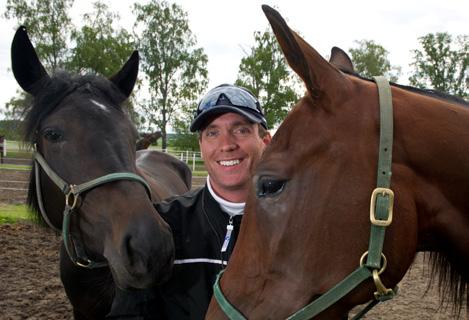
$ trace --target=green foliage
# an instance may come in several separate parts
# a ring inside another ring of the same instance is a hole
[[[21,121],[17,120],[0,120],[0,136],[5,136],[5,139],[10,140],[22,140],[21,126]]]
[[[179,150],[200,151],[198,140],[198,134],[196,133],[178,133],[171,137],[170,141],[168,142],[174,149]]]
[[[40,60],[42,61],[46,69],[50,71],[54,71],[64,66],[67,55],[66,43],[72,27],[69,11],[73,4],[73,0],[7,0],[6,8],[3,17],[17,21],[18,25],[23,25],[27,27],[29,37],[31,38],[32,42],[36,44],[36,51]]]
[[[17,96],[11,98],[9,102],[6,102],[4,115],[5,115],[7,119],[18,120],[23,119],[24,114],[27,109],[32,103],[32,96],[22,90],[17,90]]]
[[[109,77],[118,72],[136,48],[132,35],[122,28],[113,26],[120,20],[119,14],[110,12],[108,6],[99,0],[93,3],[93,12],[83,14],[83,20],[84,24],[81,29],[72,31],[71,38],[76,45],[71,51],[71,58],[67,64],[67,70],[73,71],[79,73],[85,73],[98,74]],[[130,99],[125,102],[124,106],[128,111],[131,118],[138,127],[140,123],[140,117],[134,107],[134,100],[135,96],[131,95]]]
[[[68,13],[73,4],[73,0],[43,0],[39,1],[27,0],[8,0],[4,17],[18,20],[18,25],[23,24],[27,27],[29,36],[34,44],[39,57],[41,61],[50,73],[59,68],[64,68],[72,72],[100,74],[109,77],[119,70],[126,61],[135,47],[132,36],[125,30],[121,28],[115,28],[114,24],[119,21],[119,16],[108,11],[107,5],[100,1],[93,3],[93,13],[86,13],[83,17],[84,26],[78,30],[73,28]],[[6,105],[5,116],[10,119],[22,119],[27,108],[31,103],[32,97],[22,91],[18,91],[17,96],[12,98]],[[134,110],[132,99],[129,99],[125,106],[129,111],[131,117],[138,125],[140,117]],[[73,49],[67,50],[67,43],[69,39],[76,45]]]
[[[415,86],[421,88],[430,87],[434,89],[467,98],[469,97],[469,35],[461,35],[456,37],[456,41],[453,42],[453,37],[447,33],[430,33],[418,39],[419,40],[422,50],[413,50],[413,60],[414,73],[409,79],[410,83]]]
[[[73,28],[69,15],[69,11],[73,4],[73,0],[7,0],[5,11],[2,16],[7,19],[15,20],[18,27],[22,25],[26,26],[30,39],[35,45],[38,56],[45,68],[51,72],[63,67],[65,65],[68,54],[66,47],[68,36]],[[6,105],[6,109],[5,116],[10,119],[20,119],[24,116],[24,111],[31,102],[31,97],[22,91],[18,91],[17,96],[12,98]]]
[[[358,48],[350,48],[351,59],[353,63],[355,71],[363,77],[371,78],[375,76],[385,75],[390,81],[397,82],[400,74],[400,68],[395,66],[391,66],[388,56],[389,52],[385,48],[371,40],[354,41],[358,46]]]
[[[139,35],[139,47],[142,54],[142,67],[149,84],[149,98],[138,106],[144,111],[150,131],[155,131],[150,128],[155,124],[162,133],[162,147],[167,148],[167,125],[172,122],[174,116],[181,116],[178,112],[182,113],[187,112],[187,106],[193,105],[196,100],[207,85],[207,57],[202,48],[196,48],[196,39],[192,34],[188,24],[187,13],[177,4],[171,4],[165,1],[152,0],[144,5],[134,4],[134,12],[136,16],[135,27]]]
[[[80,73],[94,73],[103,75],[108,77],[116,73],[127,60],[135,47],[132,36],[125,30],[121,28],[114,29],[113,24],[121,19],[118,14],[109,12],[107,5],[100,1],[93,3],[94,12],[84,14],[83,18],[84,26],[79,30],[72,31],[71,38],[77,45],[72,50],[72,57],[67,65],[67,69],[73,71]]]
[[[235,84],[248,88],[259,100],[264,111],[269,127],[273,127],[284,119],[294,102],[298,101],[299,95],[294,88],[299,86],[298,79],[293,77],[285,61],[276,39],[271,31],[260,32],[256,31],[254,34],[255,44],[251,49],[250,53],[242,59],[239,67],[238,78]]]

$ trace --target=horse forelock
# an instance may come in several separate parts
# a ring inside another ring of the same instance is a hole
[[[102,77],[94,75],[73,75],[65,71],[58,71],[52,76],[48,82],[37,95],[33,97],[33,102],[25,111],[24,136],[24,142],[35,143],[36,134],[41,122],[59,107],[64,98],[73,93],[78,93],[74,95],[79,99],[82,96],[92,96],[104,98],[110,105],[119,110],[122,110],[120,104],[125,98],[123,94],[116,88],[112,82]]]

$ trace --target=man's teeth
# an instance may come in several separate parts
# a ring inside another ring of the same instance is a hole
[[[219,164],[223,166],[232,166],[236,165],[240,163],[240,160],[231,160],[227,161],[219,161]]]

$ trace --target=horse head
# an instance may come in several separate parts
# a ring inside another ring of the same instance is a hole
[[[469,168],[467,153],[463,156],[455,140],[464,139],[459,145],[469,146],[467,131],[469,112],[461,103],[429,95],[414,89],[393,85],[389,88],[394,106],[394,130],[394,148],[385,152],[392,152],[392,170],[378,173],[381,117],[378,90],[375,82],[352,75],[353,67],[349,58],[339,48],[333,49],[330,64],[299,35],[290,29],[279,13],[267,6],[262,6],[289,65],[302,79],[308,92],[294,107],[277,131],[254,172],[252,189],[247,203],[239,237],[228,267],[215,287],[216,300],[212,299],[206,319],[225,319],[220,307],[251,319],[304,319],[312,317],[302,311],[314,309],[318,319],[343,319],[354,306],[367,302],[378,292],[377,297],[393,293],[392,289],[402,279],[413,260],[416,252],[425,250],[442,253],[439,258],[448,261],[443,266],[448,282],[448,273],[456,280],[451,285],[457,301],[462,301],[469,268],[468,203],[462,199],[469,182]],[[385,211],[394,210],[393,220],[377,221],[372,210],[378,175],[389,175],[392,171],[391,188],[394,192],[393,209],[388,206]],[[378,268],[366,271],[371,229],[383,231],[384,244],[379,244],[383,259],[378,253]],[[337,295],[329,306],[315,305],[311,308],[310,303],[327,296],[332,288],[346,280],[350,274],[363,280]],[[364,270],[369,273],[365,278],[358,274]],[[450,130],[444,130],[449,123]]]
[[[20,27],[14,37],[11,51],[13,73],[19,85],[33,97],[33,103],[26,116],[26,140],[35,145],[36,154],[29,192],[29,204],[38,211],[43,207],[44,217],[55,229],[61,230],[64,223],[64,213],[68,214],[67,234],[64,233],[65,246],[74,258],[85,257],[84,261],[72,261],[87,265],[88,261],[106,262],[111,271],[115,284],[121,288],[148,288],[166,277],[172,265],[174,250],[170,229],[154,209],[145,181],[138,176],[135,151],[136,131],[121,103],[128,98],[132,91],[137,77],[139,60],[138,52],[134,52],[118,73],[108,79],[92,75],[83,76],[60,72],[49,75],[40,61],[24,27]],[[78,188],[84,192],[74,192]],[[102,182],[99,177],[106,177]]]

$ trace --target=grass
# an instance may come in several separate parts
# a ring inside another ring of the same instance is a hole
[[[16,158],[27,159],[31,159],[32,157],[32,152],[30,151],[12,150],[8,150],[7,157],[8,158]]]
[[[10,223],[14,223],[26,220],[30,220],[30,214],[28,209],[26,205],[20,204],[22,205],[4,205],[0,204],[0,224]]]
[[[192,171],[192,176],[207,176],[208,172],[207,174],[207,171],[201,170],[203,171],[199,171],[195,170],[196,171]]]
[[[0,169],[7,169],[16,170],[27,171],[31,170],[31,165],[24,165],[6,164],[0,164]]]

